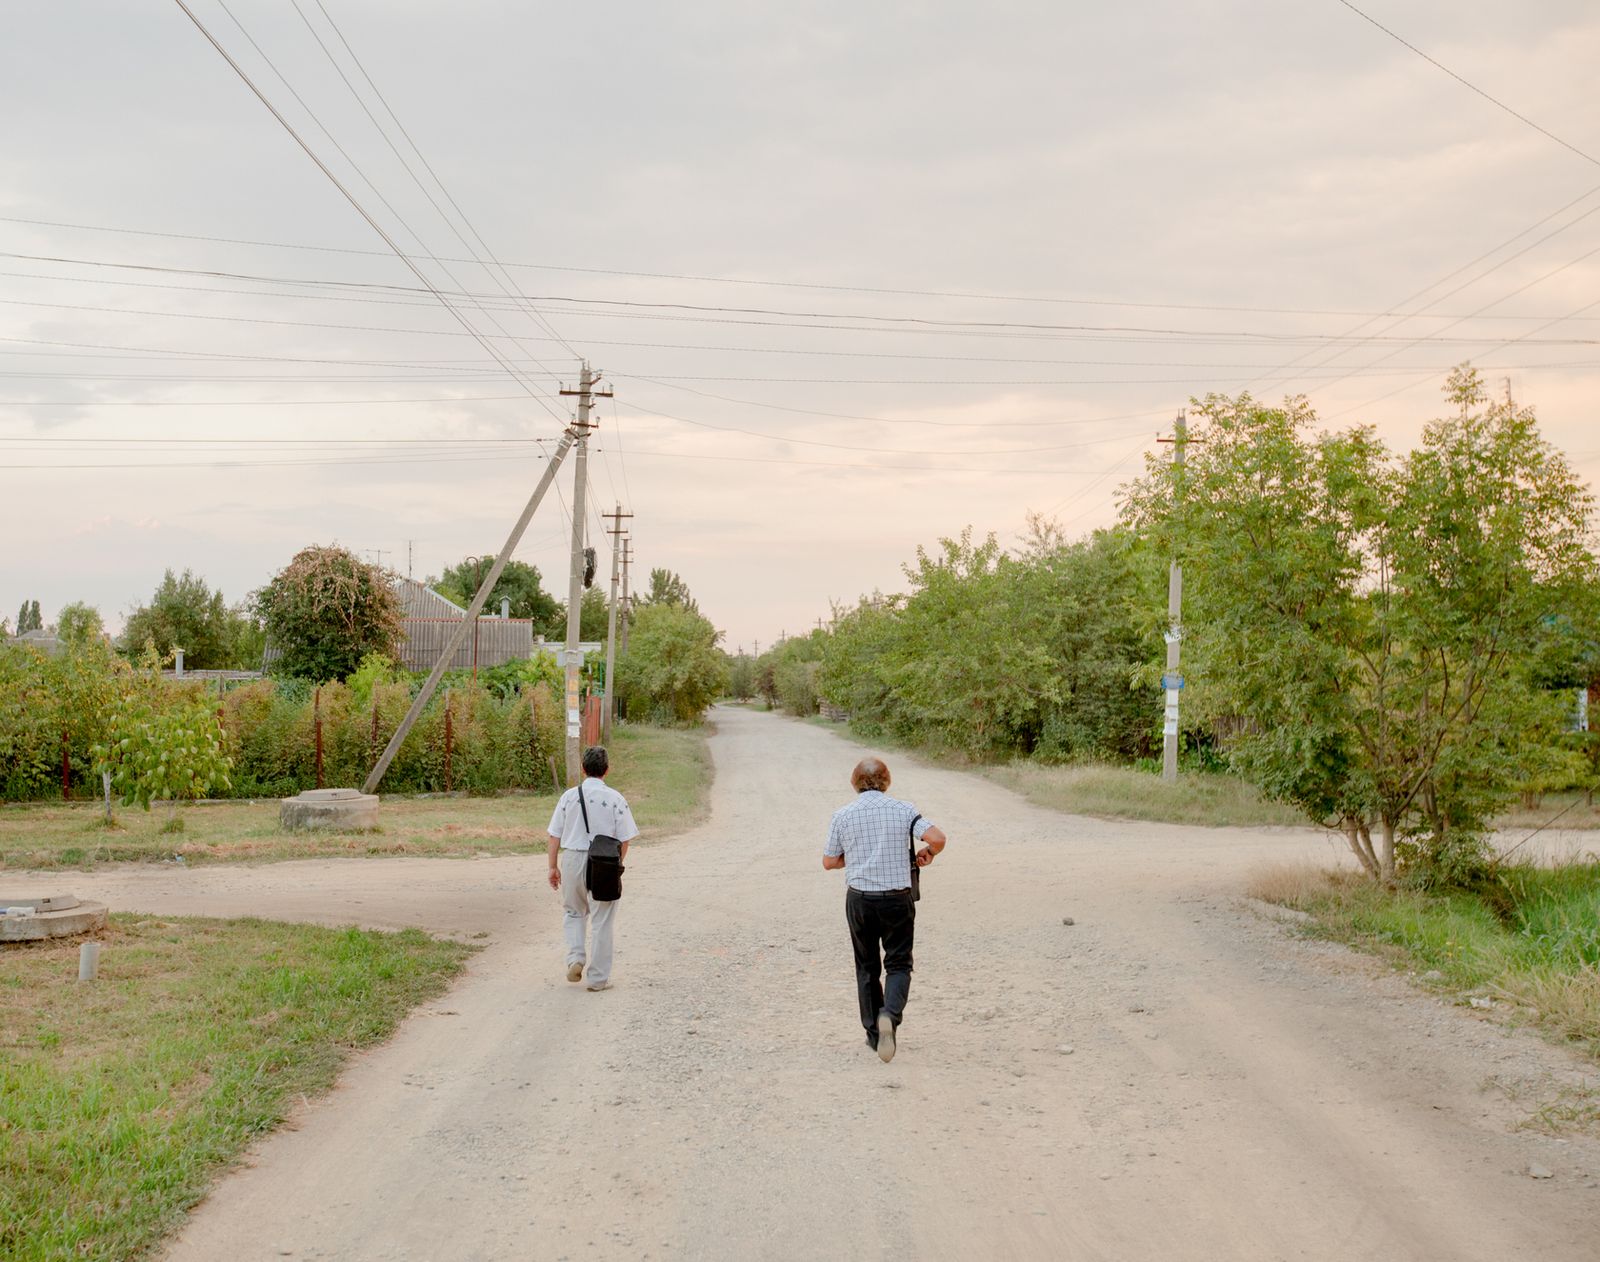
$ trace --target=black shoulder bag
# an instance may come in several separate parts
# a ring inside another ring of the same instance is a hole
[[[621,861],[621,842],[613,836],[593,833],[588,816],[581,783],[578,794],[586,832],[591,836],[585,872],[585,882],[591,898],[597,901],[616,901],[622,896],[622,877],[624,866]]]
[[[920,876],[921,870],[916,861],[915,836],[915,824],[923,818],[920,814],[915,814],[908,826],[908,842],[910,861],[910,885],[913,901],[920,901]]]

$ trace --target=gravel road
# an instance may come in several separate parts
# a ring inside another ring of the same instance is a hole
[[[1365,957],[1299,938],[1239,892],[1252,865],[1267,860],[1343,861],[1339,845],[1309,830],[1187,828],[1081,818],[1043,810],[978,777],[890,757],[895,789],[949,833],[950,847],[924,877],[914,983],[897,1059],[885,1066],[861,1042],[843,913],[843,875],[819,869],[823,832],[861,749],[827,731],[771,715],[718,711],[711,821],[692,833],[633,850],[619,925],[614,989],[594,995],[563,980],[557,897],[543,885],[544,859],[327,861],[175,871],[128,868],[73,877],[73,892],[156,913],[243,914],[491,935],[460,985],[351,1067],[331,1095],[303,1107],[198,1209],[169,1252],[171,1260],[262,1259],[1063,1259],[1594,1260],[1600,1233],[1600,1142],[1517,1129],[1541,1093],[1585,1079],[1587,1066],[1570,1053],[1432,998]]]

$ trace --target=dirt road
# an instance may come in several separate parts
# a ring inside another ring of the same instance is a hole
[[[1445,1005],[1343,949],[1297,940],[1237,896],[1245,873],[1264,858],[1339,859],[1338,847],[1308,831],[1188,829],[1068,817],[1032,807],[983,779],[891,758],[896,790],[948,831],[951,846],[925,877],[912,996],[898,1058],[881,1065],[856,1028],[841,875],[820,870],[821,835],[859,749],[821,729],[766,715],[724,710],[712,743],[717,769],[711,822],[688,836],[634,850],[620,919],[615,989],[594,995],[563,980],[556,897],[542,885],[543,860],[315,862],[185,872],[125,870],[75,879],[75,891],[158,912],[242,913],[492,934],[466,979],[267,1142],[201,1206],[170,1252],[173,1259],[1002,1258],[1103,1259],[1594,1259],[1600,1230],[1600,1144],[1513,1129],[1529,1108],[1484,1085],[1579,1081],[1584,1067],[1567,1053]]]

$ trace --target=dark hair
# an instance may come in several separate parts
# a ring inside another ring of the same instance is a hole
[[[609,769],[609,763],[607,751],[603,746],[598,745],[587,748],[582,755],[582,768],[585,774],[592,777],[602,777],[606,775]]]
[[[868,757],[859,762],[852,772],[851,783],[858,793],[870,790],[885,791],[889,786],[891,777],[887,766],[877,757]]]

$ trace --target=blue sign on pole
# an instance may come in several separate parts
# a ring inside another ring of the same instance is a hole
[[[1169,674],[1162,675],[1162,687],[1166,690],[1182,690],[1185,686],[1185,681],[1183,675]]]

